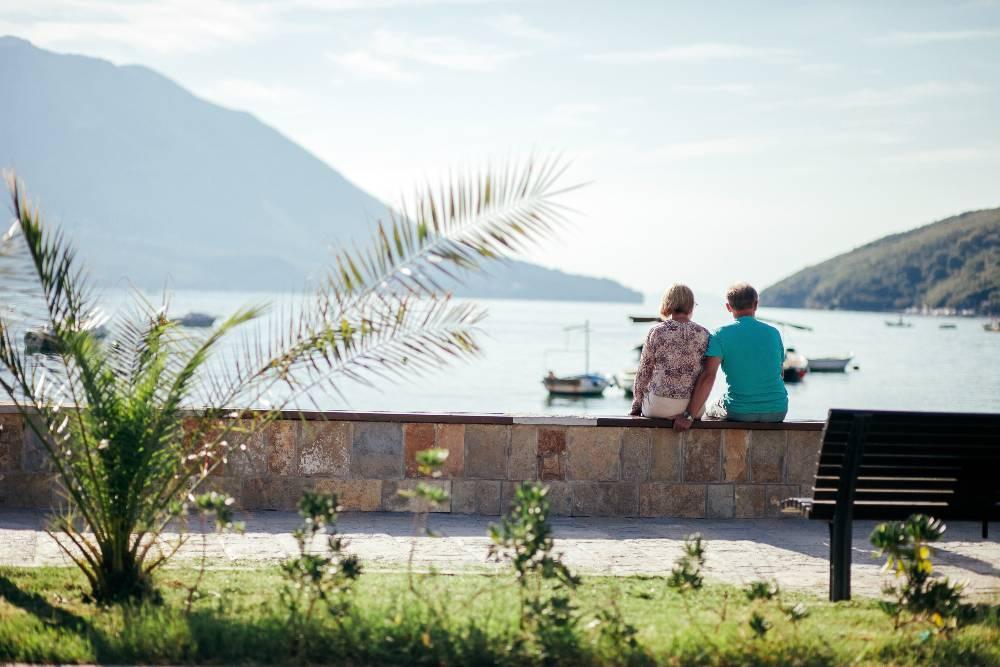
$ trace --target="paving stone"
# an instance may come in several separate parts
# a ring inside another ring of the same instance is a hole
[[[352,436],[352,426],[350,422],[340,422],[320,420],[310,420],[302,423],[299,431],[300,468],[303,475],[320,475],[341,478],[349,477],[350,472],[350,459]]]
[[[403,427],[403,431],[405,466],[405,477],[410,478],[424,477],[429,478],[431,474],[421,474],[419,470],[419,464],[417,460],[417,453],[425,450],[434,449],[436,440],[435,425],[431,423],[405,423]]]
[[[640,482],[649,480],[651,461],[652,442],[651,429],[645,428],[630,428],[623,429],[622,438],[622,462],[621,479],[625,481]]]
[[[678,484],[653,482],[640,485],[640,515],[644,517],[673,517],[704,518],[706,511],[706,486],[702,484]]]
[[[242,420],[236,424],[232,426],[228,433],[224,436],[229,445],[228,461],[225,471],[226,475],[242,477],[258,477],[268,474],[268,459],[267,455],[268,439],[266,429],[258,430],[254,433],[246,433],[246,429],[251,428],[251,422]]]
[[[451,512],[451,480],[435,480],[416,480],[384,481],[382,485],[382,507],[385,511],[398,512],[415,512],[424,510],[434,513]],[[413,491],[421,483],[440,488],[449,494],[449,499],[443,503],[429,507],[424,500],[416,497],[405,497],[400,495],[400,491],[409,492]]]
[[[465,424],[436,424],[436,441],[435,446],[448,451],[448,456],[441,470],[443,477],[448,478],[454,478],[461,477],[464,473],[465,449]]]
[[[465,427],[465,478],[472,478],[502,480],[507,479],[507,463],[511,430],[509,426],[487,425],[474,425],[470,424]]]
[[[572,516],[637,516],[639,509],[639,489],[638,484],[625,482],[607,482],[575,481],[570,483],[572,491]]]
[[[787,433],[787,440],[785,460],[785,482],[791,484],[807,484],[811,487],[815,479],[822,436],[820,432],[793,432]]]
[[[250,510],[282,510],[287,511],[296,509],[301,498],[304,488],[304,479],[296,477],[258,477],[256,478],[245,478],[242,483],[240,497],[244,508]]]
[[[735,485],[735,507],[734,514],[735,518],[758,518],[764,516],[765,508],[765,485]]]
[[[622,429],[607,427],[579,427],[567,429],[567,441],[568,463],[567,480],[619,481],[621,468],[621,445]]]
[[[287,419],[275,421],[268,426],[270,445],[267,450],[268,464],[268,469],[271,474],[284,476],[295,475],[299,474],[299,467],[297,445],[300,423],[296,420]]]
[[[709,484],[706,488],[706,518],[721,518],[728,519],[734,517],[735,506],[734,485],[730,484]]]
[[[20,414],[0,414],[0,473],[21,471],[21,459],[24,436],[24,422]]]
[[[566,476],[567,461],[566,463],[567,437],[565,428],[540,428],[538,434],[538,475],[540,480],[547,481],[564,480]]]
[[[786,431],[756,430],[751,432],[750,441],[751,467],[751,481],[755,483],[779,483],[783,481],[784,460],[786,440]]]
[[[400,423],[380,422],[358,422],[353,425],[353,437],[350,466],[351,477],[359,479],[373,479],[396,480],[403,478],[403,453],[402,430]]]
[[[487,480],[452,480],[452,504],[451,509],[452,513],[493,515],[499,515],[501,508],[501,487],[506,482]]]
[[[356,480],[316,478],[310,480],[307,484],[311,486],[315,492],[330,495],[336,495],[338,504],[344,511],[359,511],[370,512],[382,510],[382,480]]]
[[[736,482],[744,482],[749,481],[749,432],[745,430],[732,429],[723,431],[723,481]]]
[[[716,429],[691,429],[684,434],[683,443],[684,460],[683,467],[683,478],[685,482],[706,482],[719,481],[721,476],[721,431]]]
[[[765,516],[770,517],[789,517],[781,512],[781,506],[783,501],[792,497],[797,497],[801,494],[799,485],[770,485],[766,485],[765,496]]]
[[[650,479],[656,481],[664,481],[679,482],[681,477],[681,434],[670,429],[660,428],[652,430],[651,439],[651,454]]]
[[[508,465],[508,480],[534,480],[538,478],[538,427],[531,425],[513,425],[511,432],[511,440],[510,457]]]

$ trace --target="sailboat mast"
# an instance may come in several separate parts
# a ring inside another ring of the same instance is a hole
[[[585,343],[585,374],[589,375],[590,344],[590,333],[589,320],[586,320],[584,325]]]

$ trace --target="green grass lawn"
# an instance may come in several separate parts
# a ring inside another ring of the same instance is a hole
[[[580,618],[573,645],[544,657],[518,643],[518,585],[510,575],[416,575],[412,588],[405,573],[367,572],[358,581],[351,610],[338,620],[325,614],[298,631],[290,627],[279,593],[284,583],[278,568],[207,571],[190,613],[185,613],[188,586],[198,574],[188,567],[162,570],[157,581],[164,598],[160,605],[97,607],[85,601],[86,582],[70,568],[0,568],[0,661],[44,662],[329,664],[522,664],[528,660],[571,665],[602,664],[935,664],[1000,665],[1000,615],[997,605],[981,605],[976,618],[950,638],[922,633],[926,626],[894,631],[890,620],[871,599],[833,605],[812,596],[784,594],[781,603],[805,602],[810,614],[797,624],[788,623],[774,604],[761,609],[773,626],[764,639],[755,639],[746,622],[754,607],[737,587],[709,586],[685,600],[659,577],[586,577],[574,599]],[[603,642],[595,613],[616,608],[637,632],[634,646]]]

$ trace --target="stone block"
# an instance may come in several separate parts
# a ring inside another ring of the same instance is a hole
[[[765,485],[735,485],[734,496],[735,502],[734,513],[735,518],[760,518],[764,516],[765,508]]]
[[[765,502],[764,515],[767,517],[780,517],[793,518],[797,515],[791,514],[783,514],[781,510],[782,502],[788,498],[797,497],[801,494],[799,485],[772,485],[768,484],[765,488]]]
[[[436,424],[436,447],[448,451],[448,456],[441,470],[443,476],[447,478],[454,478],[463,476],[464,472],[465,450],[465,424]]]
[[[353,424],[352,447],[350,465],[351,477],[358,479],[372,479],[393,480],[402,479],[404,470],[403,453],[402,428],[399,423],[381,422],[361,422]]]
[[[633,517],[638,515],[639,507],[639,485],[634,483],[616,482],[575,481],[570,483],[572,491],[572,516],[626,516]]]
[[[807,485],[811,488],[815,479],[822,436],[822,432],[796,431],[787,432],[787,439],[785,461],[785,482],[789,484],[800,484]]]
[[[300,422],[294,419],[283,419],[273,422],[268,426],[270,445],[267,450],[268,469],[271,474],[282,476],[299,475],[299,466],[297,444],[300,428]]]
[[[491,425],[474,425],[470,424],[465,427],[465,478],[472,478],[502,480],[507,479],[507,461],[510,442],[511,430],[509,426]]]
[[[452,513],[488,515],[499,515],[501,510],[502,485],[506,482],[487,480],[452,480],[452,500],[451,509]]]
[[[419,480],[410,479],[398,481],[382,481],[382,507],[383,511],[400,512],[409,512],[428,511],[434,513],[447,513],[451,511],[451,480]],[[404,496],[399,492],[411,492],[421,483],[440,488],[449,494],[449,499],[441,504],[430,506],[421,498]]]
[[[350,459],[352,436],[351,422],[317,421],[304,421],[300,426],[299,438],[300,460],[300,470],[303,475],[319,475],[346,478],[350,473]]]
[[[421,474],[417,457],[418,452],[434,448],[436,437],[434,423],[405,423],[403,427],[404,455],[405,475],[408,478],[424,477],[429,478],[431,474]]]
[[[538,478],[538,428],[531,425],[513,425],[511,432],[511,441],[510,456],[508,464],[508,480],[534,480]]]
[[[243,508],[247,510],[272,510],[291,511],[296,509],[304,489],[304,479],[297,477],[257,477],[244,479],[242,483],[241,498]]]
[[[383,482],[379,480],[364,480],[317,478],[308,481],[315,492],[330,495],[335,495],[342,511],[380,511],[382,507],[382,488]]]
[[[22,442],[21,461],[21,469],[26,472],[53,472],[54,468],[46,448],[43,442],[29,424],[23,423],[24,435]],[[38,416],[28,417],[41,428],[42,432],[46,433],[43,422]]]
[[[196,494],[215,492],[234,498],[233,507],[239,509],[245,509],[242,500],[242,481],[240,478],[228,476],[213,476],[206,477],[194,492]]]
[[[648,480],[650,474],[652,443],[651,429],[630,427],[623,430],[622,437],[622,462],[621,477],[622,481],[640,482]]]
[[[734,482],[745,482],[749,480],[749,434],[747,430],[728,429],[723,431],[723,456],[722,477],[723,481]]]
[[[719,481],[721,477],[721,431],[717,429],[693,429],[684,434],[683,453],[684,451],[683,478],[684,482],[708,482]]]
[[[621,441],[622,429],[605,427],[579,427],[567,429],[567,440],[568,464],[567,479],[574,480],[601,481],[616,481],[620,479],[621,463]]]
[[[751,432],[750,441],[751,467],[751,481],[755,483],[781,483],[784,479],[783,475],[786,438],[786,431],[757,430]]]
[[[679,482],[681,470],[681,434],[670,429],[658,428],[651,431],[651,453],[650,480],[657,481]]]
[[[540,428],[538,432],[537,450],[538,452],[537,463],[539,479],[545,481],[565,480],[567,464],[566,459],[567,442],[566,430],[562,428]]]
[[[550,506],[550,515],[555,516],[570,516],[572,509],[572,491],[569,483],[562,481],[548,481],[540,484],[548,489],[547,496]],[[501,510],[504,514],[509,511],[514,499],[516,489],[523,482],[504,482],[501,491]]]
[[[25,426],[21,414],[0,414],[0,474],[21,471],[21,460]]]
[[[640,485],[640,515],[644,517],[669,517],[704,518],[706,513],[706,486],[702,484],[678,484],[653,482]]]
[[[706,518],[718,518],[729,519],[734,517],[734,506],[735,502],[734,491],[734,485],[730,484],[711,484],[706,486]]]
[[[268,445],[267,430],[263,429],[249,434],[246,429],[251,428],[251,421],[242,420],[234,424],[230,425],[229,432],[225,434],[224,438],[229,444],[228,462],[226,466],[225,474],[232,476],[252,478],[268,474],[268,460],[267,453]]]
[[[65,501],[58,478],[54,473],[42,472],[5,472],[0,474],[0,508],[18,508],[51,509],[65,505]]]

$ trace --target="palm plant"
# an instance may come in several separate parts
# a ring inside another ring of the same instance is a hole
[[[106,342],[96,339],[93,325],[102,319],[97,296],[66,237],[43,222],[38,210],[26,202],[23,185],[8,174],[14,222],[0,244],[0,285],[5,294],[36,294],[39,316],[21,314],[22,321],[44,321],[56,352],[42,363],[21,351],[17,314],[0,312],[0,383],[40,442],[64,492],[65,502],[55,515],[48,531],[88,579],[93,598],[100,601],[140,598],[154,593],[151,576],[180,546],[162,538],[168,523],[182,513],[184,501],[216,467],[240,453],[239,442],[282,415],[282,409],[320,393],[340,393],[344,380],[366,383],[426,371],[478,353],[477,325],[486,312],[476,305],[452,303],[443,285],[550,234],[564,219],[564,208],[556,202],[563,165],[558,161],[529,162],[454,180],[439,189],[418,193],[411,208],[404,207],[377,228],[368,249],[337,252],[324,282],[302,301],[273,311],[266,304],[242,307],[209,334],[192,335],[167,318],[164,306],[157,307],[137,295],[130,306],[108,322],[111,333]]]

